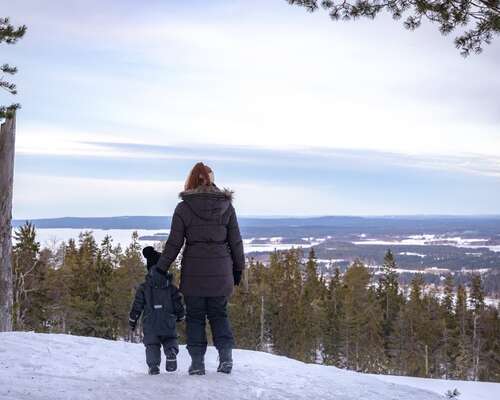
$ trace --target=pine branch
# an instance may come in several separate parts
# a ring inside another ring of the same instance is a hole
[[[16,43],[19,39],[23,37],[27,30],[27,27],[24,25],[17,27],[17,28],[10,24],[9,18],[0,18],[0,43],[4,42],[7,44],[12,44]]]
[[[446,35],[460,26],[469,26],[468,30],[463,34],[455,38],[455,46],[460,50],[462,55],[467,56],[471,53],[480,53],[484,44],[490,44],[494,36],[500,34],[500,0],[350,0],[321,0],[321,7],[326,10],[332,20],[353,20],[363,17],[373,19],[383,10],[391,14],[394,19],[399,19],[406,14],[403,24],[406,29],[414,30],[421,26],[422,17],[437,24],[442,35]],[[287,0],[289,4],[301,6],[311,12],[316,11],[319,7],[317,0]]]
[[[8,74],[13,75],[17,73],[17,67],[10,66],[9,64],[2,64],[4,65],[0,66],[0,71]]]

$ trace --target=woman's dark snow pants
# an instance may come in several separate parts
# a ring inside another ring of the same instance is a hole
[[[185,296],[186,312],[187,348],[189,353],[192,357],[201,356],[205,354],[207,346],[206,327],[206,320],[208,317],[215,347],[220,351],[222,349],[232,349],[234,346],[234,340],[227,313],[227,308],[228,298],[224,296],[222,297],[207,297]]]

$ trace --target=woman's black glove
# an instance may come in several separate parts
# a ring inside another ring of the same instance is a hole
[[[153,286],[157,287],[161,287],[165,282],[166,276],[166,272],[165,272],[156,266],[152,266],[149,272]]]
[[[237,270],[233,270],[234,285],[238,287],[241,281],[242,275],[242,271]]]

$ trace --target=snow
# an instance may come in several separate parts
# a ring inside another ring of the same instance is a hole
[[[243,239],[244,245],[244,249],[246,253],[267,252],[280,251],[289,250],[293,248],[297,249],[300,248],[304,249],[312,247],[317,245],[323,242],[326,238],[303,238],[301,239],[310,243],[281,243],[284,237],[260,237],[258,238],[251,238]],[[256,240],[263,241],[267,241],[267,243],[252,243]]]
[[[64,241],[65,243],[70,239],[74,239],[77,241],[81,232],[92,231],[95,239],[99,244],[107,234],[112,237],[114,245],[120,244],[124,248],[128,246],[132,241],[132,235],[135,230],[139,236],[153,236],[158,233],[168,234],[169,230],[132,229],[90,229],[58,228],[40,228],[36,230],[37,235],[37,239],[43,247],[47,247],[52,248]],[[142,240],[140,242],[142,246],[153,245],[158,241]]]
[[[234,351],[235,366],[232,375],[223,375],[215,372],[217,360],[215,348],[209,347],[206,358],[207,376],[191,376],[186,373],[190,361],[185,348],[181,346],[178,371],[168,375],[163,369],[161,376],[147,376],[143,345],[100,339],[57,334],[39,334],[24,332],[0,333],[0,399],[23,400],[93,399],[120,400],[135,399],[218,400],[249,399],[290,400],[306,399],[365,400],[442,400],[444,391],[457,387],[469,393],[459,400],[489,400],[499,397],[500,384],[444,382],[436,385],[412,381],[406,378],[398,383],[398,377],[372,376],[320,365],[306,364],[286,358],[265,353],[239,350]]]
[[[500,398],[500,384],[496,383],[465,381],[451,380],[431,379],[410,377],[383,375],[372,375],[383,381],[410,386],[416,388],[423,388],[440,394],[444,394],[449,390],[453,391],[456,387],[460,393],[457,400],[496,400]]]
[[[401,255],[412,256],[416,256],[422,258],[427,257],[425,256],[427,255],[418,253],[412,252],[401,252],[397,254]]]
[[[410,235],[406,238],[389,240],[367,239],[365,240],[351,242],[356,245],[374,245],[397,246],[415,246],[438,245],[445,245],[469,249],[479,249],[486,248],[494,252],[500,252],[500,245],[487,245],[487,239],[475,238],[449,237],[442,235],[425,234],[423,235]]]

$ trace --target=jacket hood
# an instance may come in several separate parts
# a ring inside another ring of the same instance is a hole
[[[170,273],[160,273],[158,277],[154,280],[152,278],[150,274],[148,273],[145,280],[146,284],[152,287],[157,288],[166,288],[170,285],[173,278],[173,275]]]
[[[216,185],[211,185],[209,186],[201,186],[196,189],[184,191],[179,194],[180,198],[185,201],[190,208],[196,215],[205,220],[215,220],[217,219],[226,212],[230,205],[233,197],[233,191],[226,189],[220,190]]]

